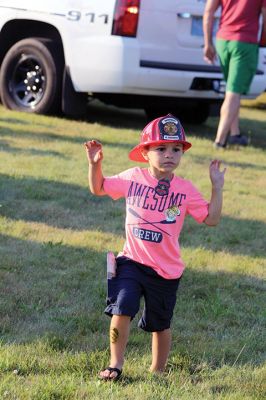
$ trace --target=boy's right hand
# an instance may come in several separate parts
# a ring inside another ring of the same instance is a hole
[[[84,143],[84,144],[86,151],[87,157],[89,164],[95,164],[102,160],[103,158],[102,146],[101,143],[96,140],[91,140]]]

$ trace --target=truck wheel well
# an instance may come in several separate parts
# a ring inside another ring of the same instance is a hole
[[[63,59],[64,59],[64,54],[62,40],[60,34],[57,29],[53,26],[49,24],[43,22],[31,20],[21,19],[23,20],[12,20],[6,23],[1,30],[0,35],[0,66],[6,53],[12,45],[21,40],[27,38],[46,38],[51,40],[56,43],[58,52],[61,51]]]

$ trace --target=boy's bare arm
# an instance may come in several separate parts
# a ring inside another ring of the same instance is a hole
[[[210,226],[214,226],[218,224],[220,220],[222,208],[223,196],[224,176],[226,169],[220,171],[221,162],[217,160],[213,160],[210,165],[210,177],[212,184],[212,191],[211,198],[209,206],[209,213],[204,222],[206,224]]]
[[[102,165],[101,165],[103,157],[102,147],[101,143],[95,140],[91,140],[83,144],[85,145],[89,168],[88,173],[88,179],[90,191],[95,195],[102,196],[106,194],[103,188],[103,184],[104,178],[102,172]]]

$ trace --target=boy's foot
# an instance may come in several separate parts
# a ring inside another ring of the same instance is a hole
[[[122,373],[122,369],[115,368],[111,367],[108,367],[101,371],[99,375],[100,379],[108,381],[116,381],[120,378]]]
[[[241,134],[238,135],[230,136],[229,136],[228,140],[228,144],[233,145],[247,146],[248,144],[248,138],[245,136]]]

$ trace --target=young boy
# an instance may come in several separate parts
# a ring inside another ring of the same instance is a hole
[[[177,118],[169,114],[151,121],[142,131],[140,143],[130,151],[129,158],[134,161],[148,163],[148,168],[134,167],[112,177],[103,177],[101,165],[103,157],[102,146],[98,141],[92,140],[85,143],[89,166],[88,179],[91,192],[99,196],[108,195],[114,199],[126,197],[126,240],[123,250],[116,259],[117,271],[116,276],[108,280],[108,295],[105,313],[111,317],[110,330],[110,345],[111,357],[109,366],[99,373],[102,380],[116,380],[121,376],[124,359],[124,355],[129,335],[131,321],[139,310],[141,296],[144,297],[145,305],[142,317],[139,322],[139,327],[152,334],[152,360],[150,371],[161,373],[165,369],[171,344],[171,336],[170,325],[176,300],[176,293],[184,268],[179,249],[178,238],[186,215],[190,214],[197,222],[213,226],[218,224],[222,207],[222,194],[225,170],[220,171],[220,161],[215,160],[210,163],[210,178],[212,185],[211,199],[209,203],[205,200],[191,182],[174,175],[174,171],[178,166],[183,155],[192,145],[186,141],[184,130]]]

